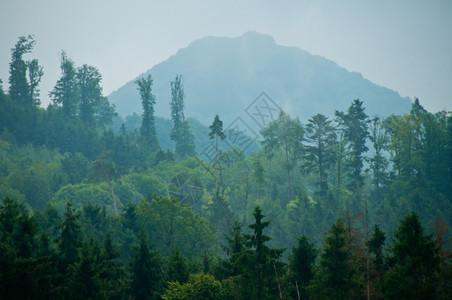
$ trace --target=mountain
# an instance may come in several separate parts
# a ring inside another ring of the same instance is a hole
[[[411,102],[409,98],[403,98],[395,91],[377,85],[364,78],[360,73],[350,72],[330,60],[309,53],[298,48],[277,45],[272,37],[254,32],[248,32],[237,38],[217,37],[207,37],[194,41],[186,48],[182,49],[165,61],[153,67],[108,96],[110,102],[116,105],[118,113],[123,116],[142,111],[140,98],[134,81],[138,78],[151,74],[154,81],[153,92],[156,97],[156,115],[166,118],[170,118],[170,82],[178,74],[182,74],[184,79],[186,116],[195,118],[205,125],[210,125],[217,113],[226,125],[235,122],[239,116],[241,124],[259,123],[258,116],[251,106],[259,104],[259,97],[289,113],[293,116],[299,116],[303,122],[317,113],[333,116],[335,110],[345,111],[353,100],[358,98],[363,101],[368,115],[385,117],[391,114],[403,114],[410,110]]]

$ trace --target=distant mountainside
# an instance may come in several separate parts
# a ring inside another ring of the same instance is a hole
[[[135,112],[141,114],[142,109],[139,95],[134,81],[150,73],[154,81],[153,92],[156,97],[156,116],[170,118],[170,82],[178,74],[182,74],[184,79],[186,116],[195,118],[205,125],[210,125],[216,113],[228,125],[238,117],[246,116],[245,111],[263,91],[276,105],[293,116],[299,116],[303,122],[319,112],[331,117],[336,109],[345,111],[353,100],[358,98],[363,101],[368,115],[385,117],[391,114],[402,114],[409,111],[412,101],[408,98],[403,98],[395,91],[377,85],[364,78],[360,73],[350,72],[330,60],[309,53],[298,48],[277,45],[272,37],[254,32],[249,32],[237,38],[215,37],[207,37],[194,41],[186,48],[180,50],[173,56],[132,80],[108,96],[110,102],[116,105],[118,113],[123,116],[130,115]]]

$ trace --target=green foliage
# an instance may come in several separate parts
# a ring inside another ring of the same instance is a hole
[[[319,264],[313,282],[309,288],[318,298],[329,299],[345,299],[349,297],[352,288],[352,284],[351,280],[352,276],[352,269],[350,261],[351,257],[351,254],[346,246],[346,234],[344,226],[344,222],[342,219],[338,219],[336,223],[331,226],[329,230],[329,234],[325,236],[325,240],[322,251],[321,250]]]
[[[139,226],[151,237],[156,248],[164,256],[168,256],[170,252],[171,248],[177,248],[183,256],[190,257],[200,255],[207,249],[213,246],[215,239],[209,222],[205,219],[196,214],[187,206],[180,203],[177,199],[170,197],[156,196],[151,199],[143,199],[137,207],[137,216]]]
[[[30,53],[33,48],[35,44],[34,36],[28,35],[27,37],[23,36],[19,37],[19,39],[14,48],[11,49],[11,55],[9,84],[10,84],[9,90],[9,94],[13,99],[17,101],[23,105],[26,104],[30,106],[35,104],[29,102],[30,98],[30,87],[26,77],[28,68],[27,64],[23,59],[23,55]]]
[[[299,119],[298,118],[292,119],[288,115],[283,112],[281,112],[277,120],[273,121],[265,128],[260,131],[264,139],[262,144],[266,152],[272,155],[276,151],[283,151],[285,159],[284,164],[287,174],[287,193],[288,199],[287,203],[294,199],[294,170],[302,154],[302,142],[304,135],[304,129]]]
[[[345,140],[347,144],[350,155],[348,165],[351,174],[350,181],[348,185],[351,190],[355,191],[364,185],[364,180],[361,173],[363,166],[363,155],[368,149],[366,145],[366,141],[368,134],[368,126],[367,122],[368,116],[365,114],[364,109],[363,102],[356,98],[349,107],[346,113],[336,111],[337,120],[343,132]]]
[[[289,257],[289,267],[288,278],[294,286],[293,290],[291,294],[293,297],[296,295],[300,298],[306,299],[308,295],[307,288],[311,281],[314,277],[314,271],[315,263],[317,256],[317,251],[314,246],[314,244],[310,243],[307,237],[303,235],[298,239],[298,243],[296,247],[292,247],[292,253]]]
[[[168,288],[162,296],[162,299],[169,300],[195,299],[210,300],[230,299],[229,296],[229,292],[213,275],[201,273],[196,274],[190,274],[190,276],[187,283],[182,284],[178,282],[170,282]]]
[[[66,209],[65,213],[64,213],[62,222],[58,226],[60,233],[57,239],[57,244],[60,257],[64,268],[71,264],[78,262],[78,249],[81,245],[82,241],[82,238],[80,230],[80,226],[78,222],[80,215],[76,214],[73,209],[71,202],[67,202]]]
[[[395,240],[390,247],[390,259],[391,265],[389,270],[385,276],[385,297],[392,299],[419,299],[434,298],[439,289],[438,283],[439,259],[439,251],[431,235],[424,235],[424,229],[421,224],[417,215],[412,212],[403,218],[394,233]]]
[[[195,150],[194,137],[190,130],[190,124],[185,120],[184,111],[184,90],[182,80],[182,76],[177,75],[174,80],[170,82],[171,88],[171,94],[172,96],[170,104],[171,108],[171,118],[173,122],[173,127],[171,133],[171,139],[176,142],[175,149],[175,155],[181,158],[184,158],[195,155]]]
[[[137,79],[136,84],[138,85],[138,89],[140,93],[143,111],[142,119],[142,123],[140,129],[140,133],[143,143],[150,148],[155,151],[159,148],[159,144],[157,138],[155,126],[155,118],[154,113],[155,97],[152,93],[152,88],[153,80],[150,74],[145,78]]]
[[[131,265],[132,280],[131,285],[131,292],[135,299],[159,299],[162,291],[162,269],[160,255],[149,247],[148,242],[143,232],[139,236],[138,244],[135,249],[135,253],[132,258]]]
[[[69,59],[65,51],[61,51],[61,64],[60,66],[62,74],[60,79],[57,82],[53,90],[49,94],[54,104],[62,106],[65,117],[72,118],[79,114],[79,104],[80,100],[79,87],[77,80],[77,72],[73,61]]]

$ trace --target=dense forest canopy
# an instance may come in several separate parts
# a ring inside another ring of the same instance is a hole
[[[102,76],[95,66],[77,66],[65,52],[61,53],[61,76],[50,93],[52,103],[46,108],[40,108],[39,83],[44,73],[37,60],[24,61],[24,55],[31,55],[35,41],[33,36],[21,37],[11,51],[9,90],[0,90],[0,298],[11,299],[87,298],[104,299],[306,299],[388,298],[393,299],[446,299],[452,296],[450,237],[448,227],[452,220],[452,116],[450,112],[428,113],[415,98],[410,113],[382,118],[367,115],[362,100],[352,98],[348,110],[316,114],[304,123],[283,111],[260,131],[260,146],[247,151],[223,142],[233,135],[222,126],[221,115],[210,116],[212,122],[209,128],[188,121],[185,114],[184,78],[179,75],[169,82],[171,113],[167,118],[164,131],[157,131],[158,120],[154,114],[154,104],[160,100],[152,93],[153,78],[149,76],[135,81],[143,106],[142,115],[134,117],[134,128],[127,128],[127,122],[116,115],[115,108],[102,93]],[[212,159],[207,160],[200,155],[200,144],[211,149]],[[173,141],[171,149],[161,149],[162,139]]]

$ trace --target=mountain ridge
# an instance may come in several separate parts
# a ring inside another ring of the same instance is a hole
[[[197,119],[204,124],[210,124],[215,114],[219,114],[223,121],[231,122],[239,116],[244,115],[244,111],[260,93],[265,92],[282,110],[299,117],[304,121],[318,112],[332,117],[335,110],[346,110],[352,100],[359,98],[363,102],[369,116],[377,115],[385,117],[391,114],[402,114],[408,112],[411,106],[411,100],[400,96],[396,91],[374,84],[357,72],[350,72],[333,61],[292,46],[277,45],[273,37],[255,32],[247,32],[241,36],[232,38],[209,36],[193,41],[185,48],[180,49],[166,60],[152,67],[109,95],[109,100],[116,105],[119,114],[125,116],[134,113],[141,113],[141,103],[134,80],[151,74],[154,81],[153,90],[156,97],[155,114],[162,117],[170,117],[170,82],[178,74],[182,74],[184,78],[186,115]]]

